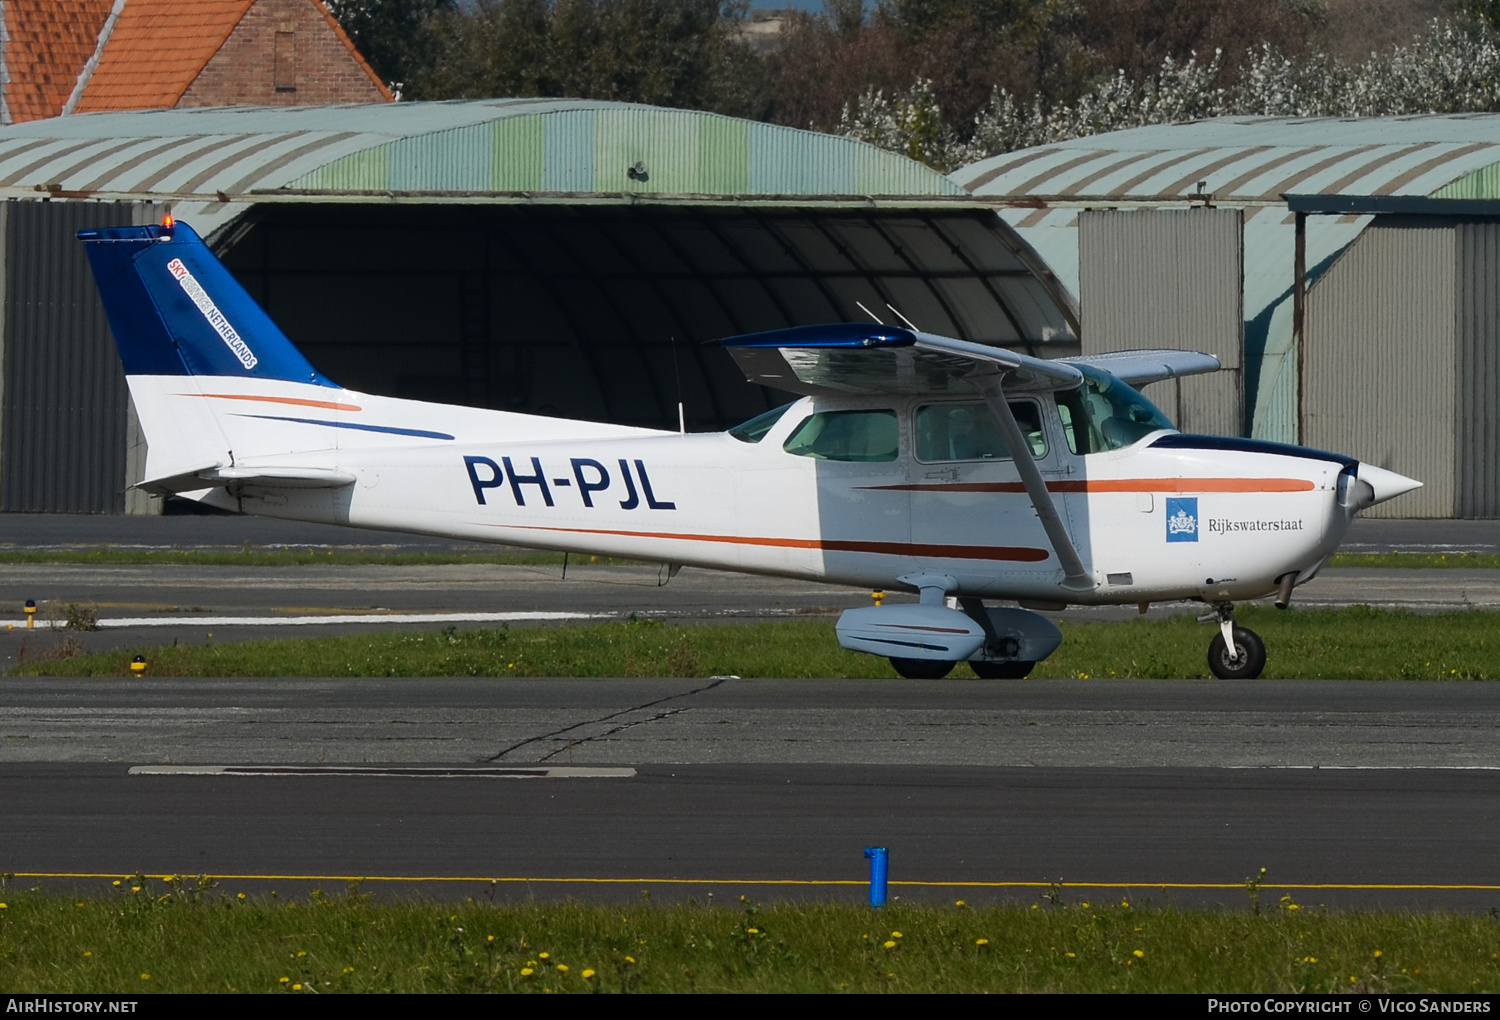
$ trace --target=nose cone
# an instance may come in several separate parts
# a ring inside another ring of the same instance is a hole
[[[1358,479],[1369,486],[1373,495],[1367,505],[1375,505],[1420,487],[1424,483],[1391,471],[1361,462],[1357,470]]]

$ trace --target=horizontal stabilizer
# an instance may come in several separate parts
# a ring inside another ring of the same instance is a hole
[[[1214,372],[1222,367],[1218,359],[1208,354],[1183,350],[1160,349],[1150,350],[1122,351],[1058,359],[1064,363],[1085,365],[1108,372],[1131,386],[1139,386],[1176,377]]]
[[[201,468],[143,481],[133,486],[152,494],[165,495],[230,485],[278,488],[337,488],[353,484],[357,477],[350,473],[333,469],[312,467],[228,467],[215,464]]]

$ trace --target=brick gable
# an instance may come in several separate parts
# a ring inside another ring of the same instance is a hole
[[[98,65],[83,90],[76,112],[193,106],[298,105],[391,101],[391,97],[319,0],[127,0],[115,27],[103,44]]]
[[[392,101],[390,95],[325,8],[315,0],[257,0],[178,101],[178,106],[311,105]]]

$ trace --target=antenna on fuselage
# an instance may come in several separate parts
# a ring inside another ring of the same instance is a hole
[[[887,301],[885,306],[894,314],[909,328],[917,332],[921,332],[920,328],[909,319],[896,308]]]
[[[883,321],[871,311],[860,301],[855,301],[856,306],[878,324],[884,325]]]

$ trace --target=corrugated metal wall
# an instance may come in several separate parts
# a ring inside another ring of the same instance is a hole
[[[1466,518],[1500,518],[1500,222],[1457,224],[1457,352],[1455,516]]]
[[[1450,221],[1380,218],[1309,288],[1303,357],[1303,444],[1337,451],[1423,481],[1425,487],[1363,512],[1365,516],[1443,518],[1455,513],[1455,409],[1457,359],[1455,228]]]
[[[1181,209],[1177,210],[1088,210],[1079,216],[1081,339],[1084,353],[1163,347],[1202,351],[1217,356],[1225,369],[1214,374],[1154,385],[1146,391],[1184,432],[1243,435],[1243,220],[1239,209]]]
[[[125,507],[127,394],[121,366],[77,231],[86,227],[131,224],[137,208],[131,204],[11,201],[2,204],[4,245],[3,405],[0,409],[0,509],[9,512],[121,512]]]

